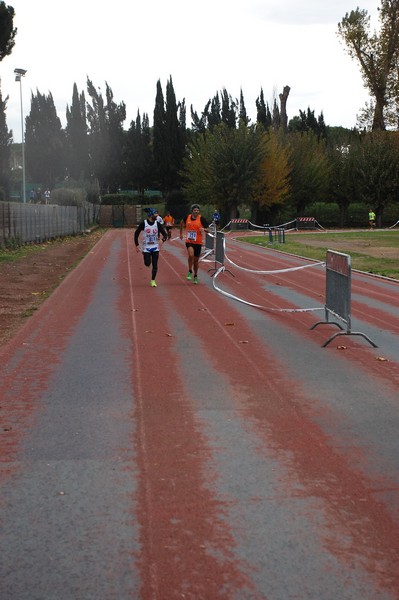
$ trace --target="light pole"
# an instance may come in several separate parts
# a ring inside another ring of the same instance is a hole
[[[22,164],[23,186],[23,202],[26,203],[26,192],[25,169],[25,160],[24,137],[24,122],[23,113],[22,90],[22,77],[24,77],[27,71],[23,69],[16,68],[14,70],[15,76],[15,80],[20,83],[20,97],[21,119],[22,143]]]

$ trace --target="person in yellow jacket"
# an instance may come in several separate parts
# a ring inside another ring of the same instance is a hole
[[[183,229],[185,226],[185,234],[186,246],[188,254],[188,273],[186,279],[191,280],[194,274],[193,284],[198,284],[198,268],[203,240],[202,231],[209,232],[208,223],[205,218],[200,215],[200,206],[194,203],[191,207],[191,213],[187,216],[183,218],[180,224],[180,239],[183,239]]]
[[[373,210],[374,209],[369,209],[368,217],[369,219],[369,229],[371,229],[375,227],[376,215]]]

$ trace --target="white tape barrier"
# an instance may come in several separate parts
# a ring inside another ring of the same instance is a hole
[[[288,226],[296,223],[296,219],[292,221],[279,225],[275,226],[271,226],[267,225],[266,226],[262,225],[262,226],[254,224],[250,221],[247,222],[251,225],[251,227],[263,230],[273,230],[286,228]]]
[[[255,270],[239,266],[230,259],[225,252],[225,257],[232,265],[241,270],[252,273],[257,274],[266,274],[264,275],[273,274],[277,274],[296,271],[308,268],[321,266],[325,266],[326,262],[318,262],[310,264],[300,266],[277,270]]]
[[[212,280],[214,289],[223,295],[244,304],[270,312],[286,312],[290,313],[305,312],[313,312],[321,310],[325,310],[325,307],[303,308],[304,309],[297,308],[275,309],[252,303],[227,292],[218,287],[216,283],[218,275],[225,270],[225,266],[221,266],[216,272]]]
[[[199,261],[203,261],[210,262],[205,260],[209,255],[213,253],[213,249],[208,249],[200,256]]]

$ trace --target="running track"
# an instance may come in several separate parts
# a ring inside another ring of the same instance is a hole
[[[337,329],[327,325],[309,328],[324,316],[322,312],[277,312],[283,308],[322,308],[325,300],[325,271],[319,267],[272,275],[256,275],[225,265],[232,272],[217,275],[217,285],[230,293],[265,307],[258,310],[217,293],[207,270],[214,264],[201,262],[200,286],[186,281],[186,252],[180,240],[167,242],[161,252],[157,289],[149,287],[149,273],[133,246],[131,230],[110,230],[0,353],[0,521],[0,600],[260,599],[277,600],[391,600],[399,598],[399,283],[352,273],[352,330],[362,331],[378,344],[377,350],[359,336],[339,336],[326,348],[320,347]],[[305,264],[302,259],[228,240],[226,254],[238,265],[257,270],[279,269]]]

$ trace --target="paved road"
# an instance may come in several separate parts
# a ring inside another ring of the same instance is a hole
[[[0,350],[0,488],[0,600],[257,599],[280,600],[391,600],[399,598],[399,394],[399,284],[354,273],[352,288],[352,325],[379,344],[376,350],[361,337],[341,336],[325,349],[320,346],[336,330],[326,325],[310,330],[323,313],[290,309],[322,308],[325,300],[325,271],[319,267],[268,275],[253,274],[250,270],[272,270],[304,265],[302,260],[228,240],[226,252],[228,272],[211,279],[206,270],[214,265],[202,262],[199,286],[186,281],[186,256],[181,241],[167,242],[161,255],[157,289],[149,287],[149,273],[132,247],[132,231],[110,230],[9,344]],[[263,308],[259,309],[236,301],[215,290],[214,284],[222,290]]]

